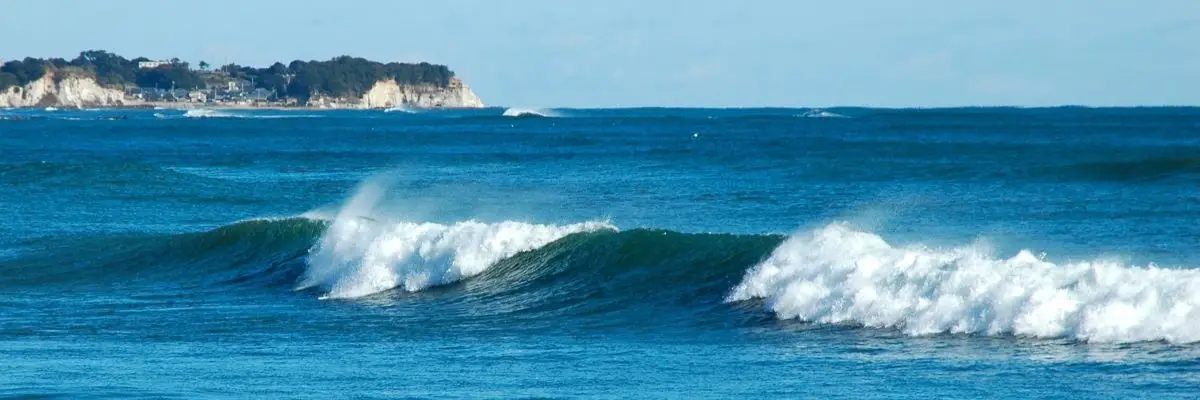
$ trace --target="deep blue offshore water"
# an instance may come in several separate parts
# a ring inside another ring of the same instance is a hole
[[[1197,398],[1200,392],[1200,114],[1198,108],[1061,108],[866,109],[503,109],[423,111],[0,110],[0,396],[88,398],[1113,398]]]

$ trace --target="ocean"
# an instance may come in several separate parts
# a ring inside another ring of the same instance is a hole
[[[1197,398],[1200,385],[1200,108],[1058,108],[925,109],[527,109],[342,111],[216,110],[0,110],[0,396],[46,398],[1076,398]]]

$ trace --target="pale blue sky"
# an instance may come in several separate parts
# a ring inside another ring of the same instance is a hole
[[[0,57],[72,57],[85,48],[105,49],[125,55],[263,66],[274,60],[321,59],[347,54],[385,61],[426,61],[448,64],[490,104],[519,106],[902,106],[1013,105],[1200,105],[1200,0],[1016,0],[996,1],[926,0],[766,1],[704,0],[570,1],[556,0],[319,1],[5,0],[0,18]]]

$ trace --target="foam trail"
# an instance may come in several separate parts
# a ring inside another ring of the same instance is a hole
[[[587,222],[562,226],[533,224],[510,221],[495,223],[465,221],[449,225],[411,222],[389,222],[371,217],[373,209],[383,196],[386,186],[377,181],[366,181],[358,192],[339,212],[317,245],[310,252],[308,266],[298,288],[320,287],[329,291],[323,298],[355,298],[397,288],[412,291],[450,283],[479,274],[495,263],[524,251],[534,250],[573,233],[616,228],[604,222]]]
[[[386,113],[397,112],[411,114],[416,112],[404,106],[396,106],[398,107],[387,108],[383,110]]]
[[[549,117],[547,118],[559,117],[560,115],[551,110],[545,109],[523,108],[508,108],[503,112],[503,116],[508,117]]]
[[[1056,264],[1040,259],[1026,250],[1009,259],[994,258],[974,246],[942,251],[919,248],[893,248],[877,235],[852,229],[843,224],[834,224],[808,233],[798,234],[785,241],[766,260],[749,270],[740,284],[727,297],[728,302],[762,298],[779,318],[825,323],[853,323],[871,327],[896,328],[911,336],[941,333],[1004,334],[1046,338],[1069,338],[1092,342],[1167,341],[1177,343],[1200,342],[1200,270],[1135,267],[1101,261]]]

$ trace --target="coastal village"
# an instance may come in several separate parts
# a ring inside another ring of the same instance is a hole
[[[260,106],[264,107],[279,106],[297,106],[297,100],[279,95],[276,91],[256,87],[253,81],[234,78],[223,69],[205,73],[206,83],[205,88],[191,90],[172,87],[131,87],[124,90],[127,102],[166,103],[187,103],[206,104],[218,106]],[[172,60],[159,60],[157,61],[142,61],[138,63],[138,69],[151,69],[174,65]]]
[[[275,91],[256,87],[253,81],[235,78],[223,70],[203,71],[206,83],[204,88],[191,90],[173,87],[147,87],[129,86],[124,89],[125,103],[130,104],[144,103],[148,104],[161,103],[188,103],[197,105],[263,107],[282,107],[299,105],[297,99],[282,96]],[[175,66],[179,60],[138,61],[137,67],[142,70]],[[6,60],[0,59],[1,66]]]

